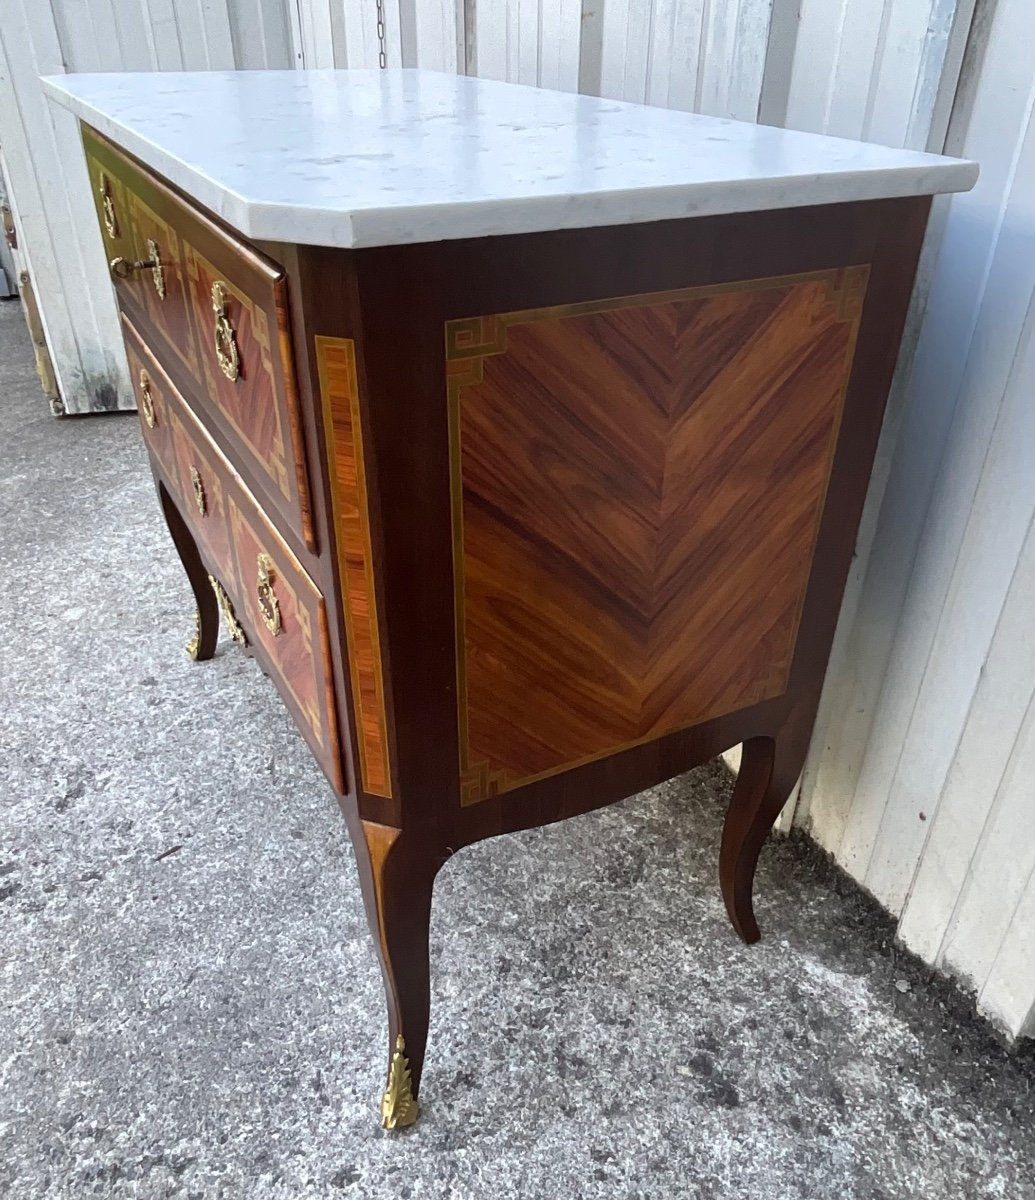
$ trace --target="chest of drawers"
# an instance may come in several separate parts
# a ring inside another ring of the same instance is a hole
[[[143,431],[163,511],[196,599],[195,659],[213,655],[219,623],[266,668],[339,799],[354,845],[388,1000],[389,1066],[381,1119],[391,1129],[414,1121],[429,1019],[428,925],[435,872],[460,847],[486,837],[569,817],[640,791],[743,742],[743,762],[724,828],[718,878],[733,927],[749,943],[758,937],[750,893],[759,850],[803,766],[933,191],[970,186],[973,165],[767,131],[472,81],[406,72],[252,76],[66,77],[48,86],[82,118],[90,183],[120,309]],[[215,149],[204,159],[204,114],[222,107],[240,124],[236,154],[268,167],[249,197]],[[629,146],[663,146],[681,134],[684,157],[717,155],[722,172],[677,165],[671,180]],[[524,106],[546,106],[555,121],[525,145],[511,117]],[[748,138],[738,174],[708,146]],[[521,194],[498,198],[478,172],[494,166]],[[455,145],[436,148],[431,119],[450,121]],[[363,150],[372,123],[388,166]],[[506,163],[486,158],[493,138],[508,148]],[[550,153],[568,175],[554,187]],[[352,197],[377,183],[377,202]]]

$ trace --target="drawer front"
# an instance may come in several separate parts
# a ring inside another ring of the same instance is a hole
[[[230,493],[228,509],[236,571],[231,593],[236,612],[255,654],[265,662],[290,710],[329,779],[338,791],[344,791],[330,662],[326,605],[321,593],[261,511],[250,502],[247,494],[236,490]]]
[[[137,406],[137,411],[146,441],[166,472],[171,474],[176,472],[176,445],[174,437],[174,417],[164,374],[123,315],[123,334]]]
[[[233,561],[228,520],[229,505],[227,495],[229,466],[187,410],[178,408],[175,435],[175,462],[170,481],[177,493],[176,498],[209,560],[214,565],[217,578],[224,583],[232,575]]]
[[[92,194],[109,264],[120,260],[126,264],[156,261],[157,268],[132,269],[126,275],[111,274],[120,305],[139,324],[143,318],[160,337],[160,354],[165,362],[174,360],[192,377],[200,372],[196,349],[196,339],[189,310],[182,241],[174,226],[147,201],[156,199],[118,172],[123,164],[113,156],[98,157],[108,148],[99,146],[96,155],[87,140],[87,162]]]
[[[139,338],[125,317],[127,352],[134,371],[147,371],[155,420],[152,426],[140,410],[145,437],[162,469],[163,480],[201,548],[206,563],[230,599],[234,618],[242,628],[249,646],[269,674],[331,783],[340,791],[344,790],[329,644],[327,612],[322,594]]]
[[[113,274],[120,305],[138,325],[146,323],[155,354],[185,386],[188,398],[227,452],[281,517],[315,551],[304,448],[288,325],[286,280],[280,267],[235,237],[91,131],[82,130],[95,205],[109,259],[122,258],[128,263],[159,261],[160,279],[153,268],[132,269],[125,277]]]
[[[127,354],[137,391],[138,409],[146,440],[162,467],[165,478],[181,510],[190,521],[194,534],[221,581],[232,569],[233,559],[230,546],[225,483],[230,470],[207,438],[191,435],[189,429],[199,430],[172,384],[130,323],[123,317]]]

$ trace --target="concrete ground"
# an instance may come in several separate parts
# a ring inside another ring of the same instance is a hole
[[[55,420],[37,387],[21,314],[11,302],[0,305],[0,612],[2,619],[0,858],[0,1196],[7,1200],[53,1197],[439,1198],[780,1200],[1035,1197],[1035,1057],[1006,1053],[960,995],[895,952],[886,919],[800,839],[767,848],[756,885],[764,942],[748,950],[735,939],[719,904],[715,863],[728,778],[714,765],[592,816],[464,850],[440,876],[433,927],[434,1007],[422,1121],[404,1135],[385,1135],[375,1120],[385,1041],[382,992],[347,838],[329,790],[260,669],[223,642],[215,662],[194,665],[183,651],[193,615],[187,586],[158,513],[135,416]]]

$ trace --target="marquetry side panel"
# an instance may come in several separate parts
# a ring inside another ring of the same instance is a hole
[[[333,511],[338,540],[338,553],[362,791],[387,798],[392,796],[391,769],[383,667],[381,653],[355,350],[353,340],[316,336],[315,344],[328,451]]]
[[[452,448],[461,789],[465,804],[779,695],[786,689],[869,272],[861,267],[454,321],[445,326]]]

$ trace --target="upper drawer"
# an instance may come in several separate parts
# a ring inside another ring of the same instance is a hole
[[[312,526],[302,430],[289,335],[285,275],[276,264],[236,238],[85,126],[83,136],[93,195],[109,261],[124,260],[113,272],[117,296],[163,365],[182,381],[191,403],[220,440],[229,457],[311,549],[316,550]]]

